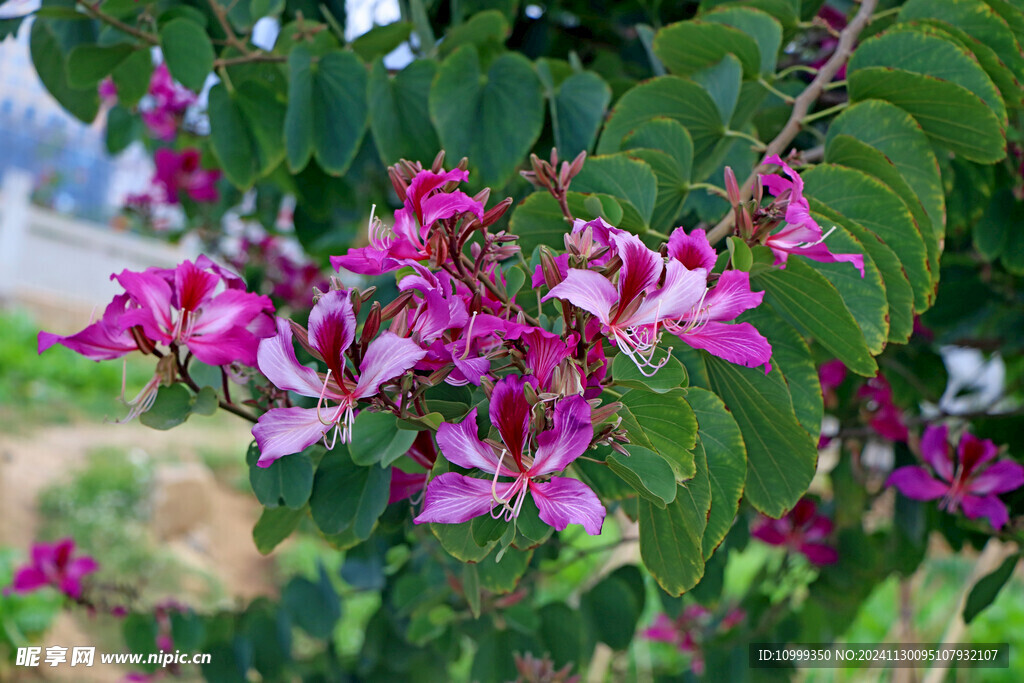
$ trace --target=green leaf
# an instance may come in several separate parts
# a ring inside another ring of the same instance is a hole
[[[544,105],[541,85],[530,62],[519,53],[506,53],[495,59],[484,73],[476,47],[466,45],[454,51],[440,66],[429,95],[429,110],[443,146],[451,158],[468,157],[480,175],[474,177],[482,185],[503,186],[529,151],[541,132],[544,118]]]
[[[733,53],[743,65],[744,78],[756,78],[761,67],[759,47],[752,38],[741,31],[726,25],[702,20],[689,20],[671,24],[658,31],[654,43],[654,52],[670,72],[680,76],[688,76],[705,67],[720,62],[726,54]]]
[[[134,52],[114,69],[111,75],[117,90],[118,103],[128,108],[137,105],[141,98],[147,94],[149,85],[154,68],[151,53],[147,50],[139,50]]]
[[[537,191],[530,194],[517,206],[510,219],[510,231],[519,236],[518,245],[524,254],[530,254],[538,246],[544,244],[557,244],[570,229],[564,218],[558,202],[549,193]]]
[[[1005,137],[996,114],[991,111],[980,98],[961,86],[930,76],[920,75],[890,67],[867,67],[848,73],[848,85],[851,101],[856,102],[872,99],[879,99],[893,103],[911,114],[934,143],[966,158],[981,163],[993,163],[1005,157]]]
[[[569,664],[577,664],[583,655],[586,628],[579,611],[571,608],[563,602],[550,602],[539,609],[541,624],[538,634],[542,641],[545,652],[549,653],[556,668],[561,668]]]
[[[945,198],[937,160],[929,142],[920,125],[905,111],[887,102],[879,100],[870,100],[848,107],[830,124],[827,135],[827,149],[833,136],[843,134],[851,136],[883,153],[900,172],[921,203],[932,224],[937,236],[942,237],[946,221]]]
[[[976,95],[996,114],[1002,128],[1007,124],[1006,107],[995,85],[970,52],[957,43],[935,34],[911,26],[897,26],[881,34],[870,38],[861,43],[850,60],[848,68],[852,71],[869,67],[897,67],[903,71],[934,77],[959,85]]]
[[[740,62],[733,54],[726,54],[720,62],[701,69],[693,74],[690,78],[706,89],[718,109],[723,126],[728,127],[736,107],[741,89],[742,72]]]
[[[917,19],[936,19],[958,28],[994,50],[1001,60],[1010,67],[1019,79],[1024,79],[1024,59],[1021,55],[1021,48],[1005,19],[991,5],[979,0],[950,0],[940,3],[929,2],[925,0],[909,0],[900,10],[899,21],[911,21]],[[1020,27],[1022,7],[1018,6],[1015,10],[1006,8]]]
[[[257,550],[264,555],[270,554],[274,549],[296,529],[306,513],[305,508],[293,509],[286,507],[278,507],[276,508],[265,508],[253,530],[252,535]]]
[[[412,23],[404,21],[397,21],[386,25],[374,27],[369,31],[356,38],[350,45],[351,49],[365,62],[372,62],[387,55],[408,39],[413,29]]]
[[[275,508],[282,505],[292,509],[300,509],[304,507],[311,494],[314,477],[314,464],[308,452],[318,447],[313,447],[302,452],[277,459],[267,467],[259,467],[257,463],[260,453],[254,442],[250,447],[247,456],[250,483],[258,500],[267,508]]]
[[[503,555],[500,563],[495,560],[496,554],[492,554],[476,565],[479,575],[480,585],[495,594],[507,594],[514,590],[528,567],[533,554],[533,550],[518,550],[510,547]]]
[[[676,120],[666,117],[651,119],[640,125],[623,138],[621,145],[622,150],[634,150],[644,148],[659,151],[669,156],[677,165],[679,173],[683,181],[688,183],[691,177],[694,153],[694,143],[686,128]]]
[[[355,418],[349,450],[353,461],[356,465],[365,466],[378,464],[385,468],[408,451],[416,437],[416,431],[403,430],[396,427],[396,417],[390,413],[374,412],[363,410]]]
[[[914,300],[913,291],[898,257],[877,235],[831,208],[827,207],[814,198],[808,197],[810,207],[813,213],[825,217],[830,225],[839,225],[857,238],[878,269],[884,282],[889,314],[889,325],[888,342],[906,343],[913,331],[913,306]]]
[[[742,496],[747,472],[746,449],[739,427],[722,401],[713,393],[704,389],[694,387],[688,390],[687,398],[694,411],[699,425],[698,440],[703,448],[707,462],[711,499],[711,506],[702,540],[702,551],[706,561],[725,537],[732,525],[738,511],[739,501]]]
[[[839,164],[862,171],[878,179],[903,200],[918,227],[926,248],[930,272],[933,282],[937,282],[939,271],[939,240],[941,235],[934,227],[920,202],[899,171],[885,155],[866,144],[848,135],[837,135],[829,139],[826,149],[825,161]]]
[[[687,378],[685,369],[680,362],[669,354],[665,349],[657,348],[651,360],[656,364],[665,360],[665,364],[652,377],[648,377],[641,373],[634,362],[624,353],[617,354],[612,363],[612,376],[615,384],[661,394],[686,386]]]
[[[281,163],[286,153],[281,132],[284,124],[285,107],[271,88],[257,81],[244,81],[231,93],[221,84],[214,86],[209,92],[208,111],[211,129],[211,145],[228,180],[240,189],[247,189]]]
[[[692,450],[696,442],[697,422],[692,410],[686,400],[686,392],[680,388],[664,394],[658,394],[634,390],[628,392],[620,400],[635,418],[641,431],[656,452],[670,464],[678,480],[691,479],[695,474]]]
[[[107,114],[105,142],[108,153],[112,155],[118,154],[130,145],[140,134],[139,119],[124,107],[118,104],[111,108]]]
[[[864,335],[833,285],[823,276],[799,259],[789,259],[786,269],[775,269],[762,272],[751,278],[751,287],[766,290],[765,302],[791,324],[813,338],[839,359],[852,371],[867,377],[875,376],[877,366],[864,339]]]
[[[390,468],[372,467],[361,467],[354,464],[344,446],[338,446],[324,457],[316,473],[309,503],[314,522],[326,534],[336,534],[351,528],[358,538],[365,539],[369,537],[378,518],[387,506],[390,482]]]
[[[992,262],[1003,255],[1010,243],[1012,231],[1019,229],[1020,223],[1013,220],[1015,214],[1020,214],[1019,204],[1010,189],[1002,189],[990,202],[980,220],[976,223],[972,232],[972,236],[974,247],[987,261]]]
[[[964,623],[969,624],[995,600],[999,593],[1010,578],[1020,559],[1020,554],[1015,554],[1006,558],[1000,566],[992,572],[981,578],[972,588],[966,600],[963,612]]]
[[[882,183],[863,172],[837,165],[821,164],[802,174],[806,196],[816,199],[878,235],[898,256],[913,288],[916,312],[923,312],[934,297],[931,275],[928,268],[926,247],[912,216],[903,201]]]
[[[392,164],[403,158],[427,164],[435,157],[441,146],[429,117],[428,96],[437,66],[433,60],[415,60],[392,78],[381,60],[375,63],[371,71],[368,86],[368,97],[370,113],[370,127],[381,159],[386,164]]]
[[[462,574],[462,590],[474,619],[479,619],[481,612],[481,601],[480,584],[477,565],[468,563],[463,565]]]
[[[320,581],[315,583],[302,576],[293,577],[284,588],[281,595],[281,603],[293,622],[314,638],[325,639],[329,637],[342,614],[341,603],[322,566]]]
[[[645,565],[662,589],[670,595],[678,596],[694,587],[704,574],[703,539],[712,502],[712,495],[706,460],[702,451],[698,449],[695,453],[696,476],[680,486],[675,500],[662,510],[645,500],[639,500],[638,511],[640,554]]]
[[[737,236],[730,236],[727,240],[727,248],[730,255],[730,260],[734,269],[744,272],[749,272],[753,263],[753,255],[751,249],[742,239]]]
[[[757,42],[760,58],[760,73],[766,77],[775,74],[778,54],[782,46],[783,31],[779,21],[766,12],[748,7],[730,7],[715,10],[700,17],[705,20],[731,26],[745,33]]]
[[[674,500],[676,495],[676,483],[673,471],[664,458],[652,451],[636,445],[625,446],[630,456],[624,456],[616,452],[609,453],[606,460],[608,467],[638,492],[642,498],[650,501],[659,508],[663,508]]]
[[[635,585],[639,572],[635,566],[628,565],[622,567],[606,577],[581,597],[580,607],[594,629],[596,637],[614,650],[624,650],[631,644],[644,604],[641,578],[639,596]]]
[[[313,136],[313,87],[312,54],[307,47],[299,46],[292,50],[288,57],[289,80],[288,99],[284,129],[287,163],[290,170],[295,174],[305,168],[313,154],[314,147]]]
[[[605,81],[594,72],[585,71],[573,74],[564,80],[553,94],[549,94],[549,101],[554,139],[561,158],[572,159],[581,151],[591,151],[612,95],[611,89]]]
[[[496,10],[487,10],[476,14],[467,21],[451,28],[439,46],[439,53],[443,58],[450,54],[463,45],[474,45],[482,49],[494,46],[501,47],[510,32],[509,22],[503,14]]]
[[[95,119],[99,109],[99,98],[95,87],[82,89],[74,88],[69,84],[65,67],[66,60],[51,20],[38,19],[33,21],[30,34],[29,45],[33,64],[40,79],[48,91],[64,109],[83,122],[90,123]]]
[[[484,546],[478,546],[474,539],[471,521],[455,524],[430,523],[431,530],[442,546],[451,556],[462,562],[479,562],[489,554],[497,542],[492,540]]]
[[[760,306],[744,313],[738,320],[751,323],[770,342],[772,349],[772,366],[778,368],[789,390],[794,412],[802,427],[815,439],[819,437],[824,410],[822,393],[817,370],[808,345],[798,331],[767,306]]]
[[[70,52],[67,63],[68,83],[72,88],[85,88],[94,87],[103,79],[135,52],[134,47],[124,42],[108,46],[84,44],[76,47]]]
[[[208,75],[212,72],[215,55],[210,38],[202,26],[188,19],[178,18],[168,22],[160,28],[160,44],[168,69],[173,77],[190,90],[198,93],[202,90]]]
[[[636,226],[636,219],[630,220],[630,216],[624,216],[622,227],[642,232],[645,227],[649,225],[657,194],[657,181],[654,173],[650,166],[641,160],[629,158],[626,154],[615,154],[589,157],[584,164],[583,169],[573,181],[572,186],[575,191],[610,194],[634,209],[641,224]]]
[[[755,508],[772,517],[780,517],[798,501],[806,491],[815,472],[817,459],[816,442],[801,426],[793,412],[790,396],[780,373],[774,370],[767,377],[762,370],[740,367],[704,353],[710,387],[723,401],[740,428],[747,450],[747,472],[745,496]]]
[[[333,175],[341,175],[347,170],[358,150],[368,124],[367,85],[368,78],[365,66],[353,52],[335,51],[322,56],[313,69],[312,94],[313,153],[317,161],[324,170]]]
[[[154,429],[165,430],[170,429],[183,423],[191,413],[194,401],[194,397],[191,391],[182,384],[175,384],[168,386],[160,386],[155,400],[151,408],[139,416],[139,421],[143,424]]]
[[[722,138],[724,130],[717,107],[706,90],[694,82],[673,76],[665,76],[652,79],[634,87],[625,93],[612,108],[611,114],[604,128],[596,150],[597,154],[608,154],[619,150],[623,139],[644,124],[655,119],[666,118],[676,121],[689,133],[693,146],[693,158],[700,159]]]
[[[624,138],[622,146],[629,156],[646,162],[654,171],[657,182],[657,194],[650,224],[652,229],[665,233],[678,224],[678,218],[688,197],[693,161],[693,143],[685,128],[673,119],[661,118],[645,123]]]

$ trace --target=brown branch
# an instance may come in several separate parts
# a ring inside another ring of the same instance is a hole
[[[869,22],[877,4],[877,0],[862,0],[860,8],[854,18],[840,34],[839,43],[834,53],[803,92],[795,98],[791,115],[784,127],[765,149],[764,157],[783,153],[801,130],[803,120],[822,93],[851,55],[858,36]],[[708,234],[709,241],[714,244],[726,237],[734,228],[735,212],[730,211]],[[740,188],[741,202],[750,199],[753,185],[760,172],[767,170],[766,166],[762,164],[755,168]]]
[[[200,393],[201,389],[198,385],[191,377],[185,364],[181,360],[175,347],[171,352],[176,364],[178,373],[187,386],[196,394]],[[227,402],[219,397],[218,400],[219,407],[227,411],[251,422],[255,424],[258,420],[254,415],[232,403]]]
[[[151,45],[160,45],[159,37],[154,34],[143,31],[120,20],[110,15],[105,13],[99,9],[100,1],[91,4],[82,0],[78,2],[89,16],[113,27],[129,35],[131,35],[144,41]]]
[[[207,0],[211,10],[216,17],[225,35],[228,44],[240,52],[244,55],[248,55],[250,51],[248,47],[235,33],[228,19],[228,9],[222,6],[215,0]]]

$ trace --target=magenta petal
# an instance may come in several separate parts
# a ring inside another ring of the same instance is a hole
[[[925,468],[918,466],[906,466],[895,469],[886,481],[886,486],[896,486],[904,496],[916,500],[926,501],[940,498],[950,490],[948,485],[934,479]]]
[[[193,336],[186,340],[187,347],[198,359],[209,365],[224,365],[237,361],[249,366],[255,366],[257,362],[257,355],[259,340],[244,327],[236,326],[215,335]]]
[[[707,290],[707,273],[701,269],[690,271],[682,263],[672,260],[666,266],[664,284],[645,300],[639,308],[628,320],[619,320],[618,324],[621,328],[636,325],[650,325],[663,320],[678,320],[690,313]]]
[[[948,425],[937,426],[928,426],[925,430],[920,443],[921,458],[936,471],[942,479],[948,482],[953,482],[954,468],[951,458],[951,450],[948,441]]]
[[[38,332],[38,352],[42,353],[57,343],[92,360],[111,360],[121,357],[130,352],[138,349],[137,344],[129,332],[110,328],[101,321],[92,324],[75,334],[67,336],[63,336],[43,331]]]
[[[538,380],[543,388],[547,388],[553,372],[560,362],[572,355],[573,349],[571,345],[562,340],[560,336],[550,333],[540,328],[535,328],[522,334],[522,338],[528,345],[525,360],[527,366]]]
[[[408,498],[425,487],[428,474],[426,472],[416,473],[407,473],[401,470],[396,467],[392,467],[389,494],[388,504],[400,501]]]
[[[517,482],[498,482],[492,489],[492,480],[478,479],[455,473],[445,473],[436,477],[428,484],[422,511],[413,521],[418,524],[428,522],[447,523],[451,524],[465,522],[488,512],[498,504],[493,497],[494,492],[504,499],[511,488],[517,487]]]
[[[641,294],[647,292],[656,285],[664,269],[664,265],[661,256],[647,247],[637,236],[630,233],[622,233],[611,236],[616,248],[617,254],[623,263],[619,276],[618,287],[620,305],[625,306]]]
[[[477,408],[473,408],[459,424],[443,423],[439,426],[437,433],[438,444],[443,454],[450,462],[469,469],[477,468],[491,474],[497,470],[499,459],[492,448],[477,437]],[[501,468],[501,474],[505,476],[516,476],[518,475],[507,467],[513,460],[507,457]]]
[[[335,426],[322,424],[315,408],[292,407],[272,409],[260,417],[257,424],[253,426],[252,431],[260,450],[260,457],[257,463],[260,467],[269,467],[272,462],[281,457],[296,453],[317,442],[329,430]]]
[[[518,461],[529,434],[530,406],[526,400],[523,388],[527,381],[526,377],[518,375],[508,375],[497,382],[491,395],[489,409],[489,416],[492,423],[498,430],[502,440],[513,458]]]
[[[816,565],[826,565],[835,564],[839,558],[837,551],[833,548],[824,544],[812,543],[803,543],[798,546],[798,551],[805,555],[809,561]]]
[[[452,362],[455,366],[455,370],[446,378],[446,382],[457,386],[469,383],[480,387],[482,379],[486,378],[490,370],[490,361],[484,356],[464,358],[459,355],[453,354]],[[462,380],[460,384],[447,380],[455,380],[457,377]]]
[[[569,268],[568,264],[569,258],[569,254],[565,253],[555,257],[554,261],[563,280],[567,275]],[[541,265],[537,265],[531,279],[531,284],[535,289],[547,283],[543,274],[543,269]]]
[[[575,479],[560,477],[552,477],[550,481],[543,483],[531,482],[530,489],[539,511],[540,519],[557,530],[562,531],[571,523],[581,524],[589,535],[600,535],[606,511],[594,492],[584,483]]]
[[[140,324],[151,339],[167,342],[172,341],[171,333],[173,326],[170,315],[172,292],[171,287],[165,279],[154,273],[148,272],[141,273],[124,270],[115,277],[131,298],[141,308],[127,311],[122,319],[125,326]]]
[[[705,350],[713,355],[733,363],[753,368],[764,365],[769,369],[772,349],[768,341],[749,323],[727,323],[711,322],[690,332],[678,335],[680,339],[692,347]]]
[[[330,260],[332,267],[339,272],[344,269],[354,273],[373,276],[378,276],[400,268],[401,264],[389,255],[388,250],[382,250],[370,245],[370,246],[351,248],[343,256],[331,256]]]
[[[18,570],[13,577],[12,586],[16,592],[28,592],[36,590],[45,586],[49,583],[47,576],[35,566],[27,566]]]
[[[422,224],[427,227],[438,220],[449,218],[465,212],[473,213],[478,218],[482,218],[484,211],[484,205],[460,191],[455,191],[450,193],[440,193],[433,195],[422,202]]]
[[[278,388],[295,392],[308,397],[319,397],[323,384],[316,372],[299,364],[292,344],[293,334],[289,322],[283,318],[277,318],[277,334],[260,342],[257,357],[259,370]]]
[[[786,537],[784,532],[780,529],[777,520],[760,520],[751,530],[750,535],[770,545],[780,546],[786,544]]]
[[[348,290],[333,290],[322,295],[312,310],[309,317],[309,340],[312,346],[320,352],[324,360],[337,376],[345,365],[343,355],[352,343],[356,326],[356,320]]]
[[[982,440],[966,431],[962,436],[957,448],[957,454],[968,476],[980,466],[994,458],[998,450],[995,444],[990,440]]]
[[[812,246],[802,246],[788,250],[793,254],[803,256],[809,259],[821,262],[847,262],[852,264],[859,271],[862,278],[865,277],[864,260],[863,255],[859,254],[848,254],[842,253],[838,254],[831,252],[825,242],[821,242]]]
[[[381,384],[407,371],[426,355],[426,351],[411,339],[401,337],[391,332],[384,332],[369,344],[360,366],[360,376],[353,395],[357,398],[370,397],[377,393]]]
[[[981,495],[1006,493],[1017,489],[1024,485],[1024,465],[1008,460],[1001,460],[991,465],[968,480],[967,490],[972,494]]]
[[[675,622],[665,614],[662,613],[657,615],[652,626],[642,632],[643,637],[654,641],[670,643],[676,643],[678,636],[678,632]]]
[[[713,288],[711,288],[702,306],[706,310],[710,320],[723,322],[733,320],[740,314],[761,304],[764,297],[764,292],[755,292],[751,290],[748,273],[735,270],[727,270],[721,276]]]
[[[999,530],[1008,522],[1009,518],[1006,506],[994,495],[980,497],[967,495],[963,497],[961,503],[964,514],[970,519],[987,518],[994,529]]]
[[[608,324],[610,320],[609,312],[612,306],[619,301],[619,296],[614,286],[603,276],[593,271],[577,269],[570,269],[563,281],[551,289],[541,300],[546,301],[553,298],[563,299],[595,315],[601,322]]]
[[[538,446],[530,472],[530,476],[539,476],[562,471],[589,448],[594,431],[591,421],[591,406],[582,396],[574,395],[562,399],[555,406],[553,428],[540,434],[537,439]]]
[[[710,273],[715,266],[717,258],[715,250],[711,247],[704,230],[699,229],[687,234],[683,227],[678,227],[671,233],[667,249],[669,257],[681,262],[688,270],[695,270],[701,268]]]
[[[273,311],[274,307],[269,297],[235,289],[228,289],[202,304],[188,336],[217,334],[233,327],[247,327],[257,315]]]

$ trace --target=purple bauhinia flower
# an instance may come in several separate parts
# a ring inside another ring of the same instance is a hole
[[[880,436],[890,441],[906,442],[908,438],[908,431],[903,419],[903,412],[895,405],[890,384],[880,372],[874,377],[869,379],[857,390],[857,397],[868,400],[867,408],[870,413],[869,426]]]
[[[58,343],[94,361],[117,359],[139,348],[139,341],[132,329],[123,325],[121,321],[131,302],[131,297],[127,294],[116,295],[107,306],[101,319],[89,325],[79,332],[71,335],[63,336],[44,331],[38,332],[38,353],[42,353],[55,344]]]
[[[356,401],[374,396],[382,384],[408,371],[426,354],[413,340],[386,331],[368,344],[357,375],[346,367],[346,352],[354,340],[356,320],[349,292],[336,289],[321,296],[309,315],[308,346],[327,366],[329,372],[324,376],[298,363],[292,343],[292,326],[286,319],[277,319],[277,334],[261,341],[258,352],[258,368],[277,387],[319,400],[316,408],[289,407],[272,409],[260,417],[252,432],[260,449],[259,466],[267,467],[278,458],[298,452],[324,438],[333,428],[344,444],[350,440]],[[338,402],[336,407],[329,406],[329,401]]]
[[[186,110],[197,101],[196,95],[174,81],[165,64],[161,63],[155,67],[150,81],[147,98],[143,102],[141,117],[144,123],[155,138],[166,141],[172,140],[176,134],[178,126]]]
[[[72,538],[66,538],[54,543],[35,543],[31,549],[31,563],[18,569],[15,573],[10,589],[19,593],[31,592],[47,586],[53,586],[76,601],[82,594],[82,580],[87,574],[97,571],[99,567],[98,563],[90,556],[73,557],[75,544]]]
[[[178,153],[166,148],[161,148],[154,153],[154,161],[156,168],[154,184],[163,191],[163,199],[170,204],[180,203],[183,192],[196,202],[215,202],[220,198],[216,185],[221,175],[221,171],[216,169],[203,169],[200,165],[200,151],[195,148],[187,148]]]
[[[113,276],[125,289],[135,306],[123,313],[119,323],[126,328],[138,326],[149,340],[165,344],[183,344],[201,361],[210,365],[225,365],[237,361],[250,366],[255,365],[259,340],[273,334],[272,315],[275,309],[268,297],[250,293],[238,288],[237,276],[202,257],[195,262],[185,261],[174,269],[150,269],[144,272],[124,271]]]
[[[588,534],[600,535],[606,511],[595,493],[585,484],[575,479],[550,475],[560,472],[586,451],[593,436],[590,405],[580,396],[567,397],[555,404],[553,428],[536,435],[536,449],[531,453],[531,408],[524,395],[524,384],[530,379],[510,374],[495,384],[490,403],[490,420],[501,435],[501,447],[482,442],[477,435],[475,407],[460,424],[443,423],[438,429],[437,438],[441,451],[449,461],[462,467],[481,470],[491,476],[484,480],[452,472],[441,474],[428,484],[423,510],[413,522],[461,523],[487,513],[496,517],[504,514],[506,521],[517,519],[528,492],[537,506],[541,520],[560,531],[570,523],[581,523]],[[501,476],[513,481],[498,481]]]
[[[738,315],[761,304],[765,293],[751,291],[748,272],[729,270],[721,274],[713,286],[705,289],[699,302],[677,319],[665,322],[665,328],[692,347],[702,349],[725,360],[749,367],[765,366],[766,373],[770,371],[771,345],[750,323],[731,323]],[[668,256],[691,271],[701,270],[710,274],[717,258],[703,230],[696,230],[688,235],[681,227],[673,231],[668,244]]]
[[[833,564],[838,561],[838,554],[834,548],[822,542],[832,532],[833,524],[827,517],[817,514],[816,504],[810,499],[802,498],[791,511],[779,519],[761,516],[751,530],[751,536],[771,545],[782,546],[805,555],[814,565],[824,565]]]
[[[668,355],[658,364],[652,358],[660,336],[657,325],[665,321],[678,320],[689,313],[706,291],[707,271],[701,268],[689,270],[680,262],[673,259],[666,266],[661,256],[648,248],[634,234],[620,233],[611,237],[622,266],[614,283],[605,276],[592,270],[570,269],[564,281],[552,288],[542,301],[554,298],[562,299],[594,315],[602,324],[602,332],[632,360],[644,375],[651,376],[667,361]]]
[[[775,254],[775,265],[784,268],[789,254],[795,254],[821,262],[849,262],[859,270],[862,278],[865,274],[863,256],[859,254],[833,254],[824,242],[831,232],[823,234],[821,228],[811,216],[808,202],[803,196],[803,182],[799,175],[776,154],[767,158],[764,163],[780,166],[789,179],[776,174],[760,175],[761,181],[774,196],[776,205],[785,210],[785,227],[767,237],[764,243]]]
[[[979,439],[966,431],[961,437],[957,447],[957,461],[953,460],[948,439],[948,426],[928,426],[920,442],[921,457],[928,466],[904,466],[893,471],[885,484],[897,487],[903,495],[916,500],[927,501],[940,499],[939,508],[955,514],[960,508],[969,519],[987,518],[995,530],[1001,529],[1008,521],[1007,506],[995,495],[1012,491],[1024,485],[1024,466],[1008,459],[994,460],[998,449],[992,441]]]
[[[409,261],[423,261],[431,258],[433,251],[429,238],[431,229],[437,221],[452,218],[464,213],[471,213],[479,219],[483,219],[484,205],[460,191],[444,192],[443,187],[450,182],[465,182],[468,178],[468,172],[457,168],[450,171],[438,173],[428,170],[420,170],[409,184],[402,208],[394,212],[395,222],[393,228],[389,229],[371,215],[368,246],[350,249],[345,255],[330,257],[332,267],[366,275],[379,275],[399,269]]]

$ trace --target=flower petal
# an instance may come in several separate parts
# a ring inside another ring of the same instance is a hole
[[[600,535],[606,511],[595,493],[585,484],[579,480],[562,477],[552,477],[550,481],[541,483],[531,481],[530,490],[539,511],[540,519],[557,530],[562,531],[571,523],[581,524],[589,535]]]
[[[391,332],[384,332],[369,344],[360,366],[360,375],[353,396],[357,398],[369,397],[377,393],[381,384],[407,371],[426,355],[426,351],[411,339],[401,337]]]
[[[320,395],[323,383],[315,371],[298,363],[292,342],[293,336],[290,323],[285,318],[277,318],[277,334],[260,342],[257,357],[259,369],[276,387],[310,397],[316,397]]]
[[[290,407],[273,409],[262,415],[252,429],[252,433],[257,442],[261,454],[257,464],[261,467],[267,467],[278,458],[299,452],[316,442],[335,425],[323,425],[315,408]]]
[[[991,465],[968,480],[967,490],[972,494],[981,495],[1006,493],[1017,489],[1024,485],[1024,465],[1008,460],[1001,460]]]
[[[982,440],[966,431],[962,436],[957,448],[957,453],[965,472],[968,477],[982,465],[996,456],[998,450],[995,444],[990,440]]]
[[[963,497],[961,502],[964,515],[970,519],[987,518],[995,530],[999,530],[1008,522],[1009,517],[1006,505],[994,495],[979,497],[967,495]]]
[[[137,343],[127,329],[121,328],[119,322],[129,301],[128,294],[116,295],[106,308],[103,318],[72,335],[63,336],[43,331],[38,332],[38,353],[42,353],[53,345],[58,343],[92,360],[109,360],[118,358],[138,349]]]
[[[709,274],[714,267],[717,259],[716,253],[707,239],[705,231],[701,229],[695,230],[688,234],[682,227],[678,227],[671,233],[667,248],[667,252],[670,258],[680,261],[687,269],[692,270],[702,268]]]
[[[477,435],[477,408],[473,408],[460,423],[442,423],[438,428],[437,441],[443,455],[451,462],[465,468],[478,468],[492,475],[498,468],[499,458],[494,452],[493,448],[480,440]],[[516,477],[518,473],[510,470],[504,462],[500,470],[501,475]],[[505,461],[511,465],[511,458]]]
[[[680,339],[692,347],[705,350],[713,355],[733,363],[749,367],[765,366],[766,372],[770,372],[772,349],[770,343],[749,323],[730,323],[710,322],[694,330],[678,335]]]
[[[940,426],[928,426],[925,430],[920,443],[920,448],[922,459],[935,470],[942,479],[948,482],[953,482],[954,468],[951,458],[951,451],[948,439],[948,425]]]
[[[750,289],[749,273],[735,270],[726,270],[720,277],[714,287],[711,288],[702,306],[706,310],[710,320],[723,322],[733,320],[744,311],[755,308],[761,304],[764,297],[764,291],[755,292]]]
[[[140,308],[127,311],[122,319],[124,327],[140,324],[149,338],[167,343],[173,340],[171,334],[173,327],[171,319],[171,304],[172,292],[170,284],[158,274],[150,271],[138,272],[125,270],[113,277],[125,288],[129,296]]]
[[[906,466],[895,469],[886,481],[886,486],[896,486],[904,496],[916,500],[926,501],[940,498],[950,490],[948,485],[933,478],[926,468],[916,466]]]
[[[428,474],[427,472],[413,473],[407,473],[401,470],[396,467],[392,467],[389,494],[388,504],[400,501],[408,498],[425,487]]]
[[[864,260],[863,255],[859,254],[835,253],[831,252],[825,242],[821,242],[808,246],[797,246],[788,250],[791,254],[803,256],[809,259],[821,262],[847,262],[852,264],[859,271],[862,278],[865,277]]]
[[[626,306],[641,294],[649,292],[657,283],[664,269],[664,264],[660,255],[647,247],[637,236],[630,233],[620,233],[612,236],[619,257],[623,264],[619,274],[618,287],[620,306]]]
[[[484,208],[482,203],[473,199],[461,191],[454,191],[450,193],[439,193],[431,196],[421,203],[422,211],[423,225],[428,226],[438,220],[446,219],[467,212],[472,213],[478,218],[482,219]]]
[[[838,561],[839,557],[836,549],[824,544],[814,543],[803,543],[798,546],[798,551],[806,556],[811,563],[820,566],[834,564]]]
[[[574,395],[562,399],[555,406],[553,428],[540,434],[537,439],[538,446],[530,472],[530,476],[539,476],[562,471],[589,448],[594,431],[591,421],[591,406],[582,396]]]
[[[502,498],[506,498],[510,490],[519,486],[519,482],[499,482],[492,488],[492,480],[477,479],[456,473],[449,472],[437,476],[427,486],[422,512],[413,521],[417,524],[428,522],[447,523],[451,524],[464,522],[489,512],[498,504],[493,497],[494,491]]]
[[[603,276],[593,271],[577,269],[570,269],[563,281],[551,289],[541,300],[545,301],[555,298],[562,299],[593,314],[604,324],[608,324],[610,320],[609,312],[612,306],[619,301],[619,296],[614,286]]]
[[[503,442],[516,462],[520,460],[529,435],[530,407],[525,397],[524,388],[528,378],[518,375],[508,375],[496,383],[490,399],[489,416],[492,424],[497,428]]]
[[[344,353],[353,342],[356,323],[355,315],[348,290],[333,290],[320,297],[309,316],[309,338],[311,345],[319,351],[338,382],[344,366]]]
[[[664,284],[645,299],[643,303],[628,320],[619,320],[618,325],[623,328],[638,325],[652,325],[656,322],[664,320],[677,320],[686,316],[697,305],[707,289],[706,279],[707,273],[701,269],[688,271],[683,264],[673,260],[666,266]]]

